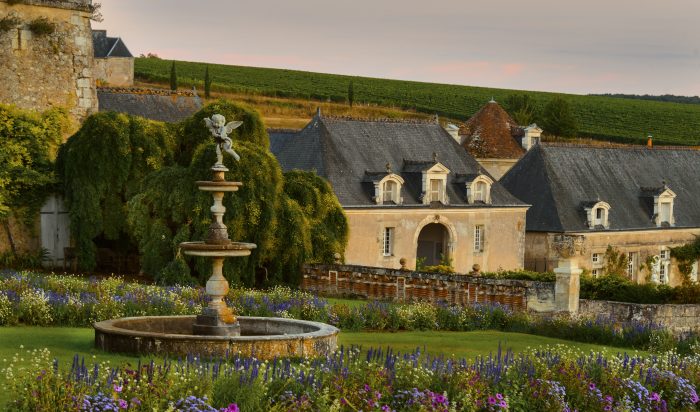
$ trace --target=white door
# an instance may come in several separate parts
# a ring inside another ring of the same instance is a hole
[[[52,195],[47,200],[41,210],[41,232],[42,248],[48,251],[47,259],[42,263],[46,267],[61,267],[64,263],[64,248],[70,247],[70,233],[69,226],[70,222],[68,213],[61,198]]]

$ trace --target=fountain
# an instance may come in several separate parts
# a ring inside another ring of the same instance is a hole
[[[212,181],[196,181],[199,190],[212,193],[214,203],[211,209],[214,218],[211,224],[205,241],[180,243],[180,249],[187,255],[209,257],[212,261],[212,274],[206,284],[206,294],[209,298],[208,306],[198,316],[149,316],[115,319],[94,323],[96,347],[106,351],[139,354],[157,353],[176,355],[196,354],[214,356],[225,356],[233,352],[265,359],[288,356],[304,357],[326,354],[336,349],[338,329],[322,323],[281,318],[237,317],[223,300],[229,290],[229,285],[222,272],[224,259],[249,255],[256,244],[231,241],[223,221],[225,210],[223,200],[225,192],[236,192],[243,183],[225,181],[225,174],[228,170],[223,163],[223,152],[229,153],[237,162],[241,157],[232,149],[232,142],[228,135],[243,122],[226,122],[223,116],[216,114],[205,121],[216,141],[217,161],[212,168]]]

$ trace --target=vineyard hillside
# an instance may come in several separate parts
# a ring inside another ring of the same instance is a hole
[[[651,133],[658,144],[700,145],[700,105],[617,98],[601,96],[548,93],[406,81],[328,74],[279,69],[209,64],[213,91],[283,97],[342,103],[346,101],[348,86],[352,81],[354,88],[354,101],[356,105],[376,105],[410,110],[452,118],[466,120],[492,98],[502,102],[510,95],[516,93],[526,93],[533,97],[540,108],[556,95],[562,96],[571,103],[579,122],[579,136],[618,142],[637,143],[646,142],[646,136]],[[170,75],[171,61],[154,58],[137,58],[135,64],[135,75],[143,82],[168,83]],[[206,63],[176,61],[178,80],[181,86],[195,86],[202,91]]]

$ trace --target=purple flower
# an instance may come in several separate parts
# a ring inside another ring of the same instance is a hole
[[[589,390],[593,391],[594,389],[595,391],[596,387],[595,383],[591,382],[589,385]]]
[[[497,393],[496,396],[497,399],[499,400],[503,400],[504,398],[502,394],[501,393]]]
[[[499,404],[501,408],[507,408],[507,406],[508,406],[506,401],[505,400],[501,400]]]
[[[489,396],[488,401],[488,403],[492,405],[496,404],[496,398],[492,397],[494,396]]]
[[[240,412],[240,410],[236,403],[231,403],[225,408],[223,408],[219,411],[222,412]]]
[[[123,389],[123,386],[120,386],[115,384],[113,387],[114,391],[118,393],[121,393]]]
[[[120,409],[127,409],[128,407],[128,402],[122,399],[119,399],[118,401],[118,405]]]
[[[660,400],[660,397],[658,393],[654,392],[653,392],[650,398],[650,400],[657,402]]]

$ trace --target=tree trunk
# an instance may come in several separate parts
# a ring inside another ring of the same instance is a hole
[[[4,227],[9,241],[10,247],[14,257],[17,257],[17,252],[16,248],[10,227],[9,222],[9,220],[5,219],[7,220],[3,220],[3,225]]]

